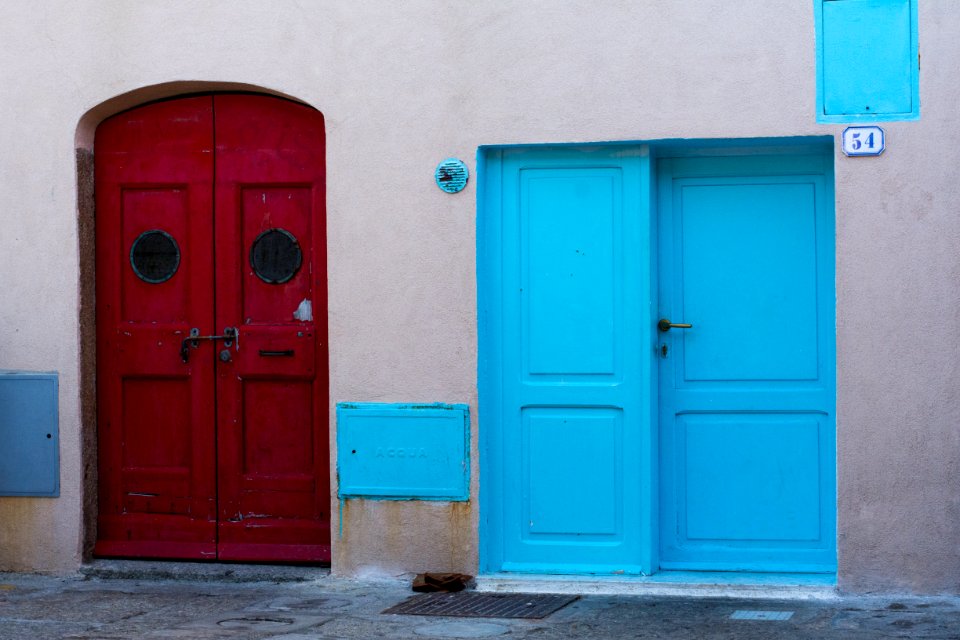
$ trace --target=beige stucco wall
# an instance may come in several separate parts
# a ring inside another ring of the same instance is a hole
[[[475,434],[483,428],[476,388],[475,180],[461,195],[444,195],[431,182],[436,162],[451,155],[473,162],[479,144],[839,134],[843,127],[814,124],[814,28],[811,2],[794,0],[699,0],[692,2],[498,0],[494,2],[196,1],[59,1],[4,4],[0,33],[0,367],[61,372],[61,498],[0,498],[0,570],[74,571],[84,555],[84,479],[81,440],[93,425],[81,425],[80,292],[75,146],[89,146],[95,123],[117,110],[161,95],[240,83],[298,98],[322,110],[327,122],[331,401],[469,402],[474,443],[471,504],[350,503],[340,539],[335,521],[334,570],[346,574],[432,570],[476,571],[479,469]],[[960,591],[960,250],[960,224],[954,204],[960,190],[957,124],[960,12],[953,0],[921,2],[921,121],[886,124],[888,150],[880,159],[837,159],[839,584],[850,590]]]

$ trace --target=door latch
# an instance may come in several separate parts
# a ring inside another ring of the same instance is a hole
[[[234,341],[238,341],[239,335],[238,329],[234,327],[225,327],[222,335],[213,335],[201,336],[199,328],[191,328],[189,337],[183,339],[181,345],[180,354],[184,363],[188,362],[191,348],[195,349],[199,347],[199,341],[204,340],[214,341],[219,340],[223,340],[224,346],[228,348],[232,346]]]
[[[668,319],[665,318],[660,320],[657,324],[658,329],[662,332],[668,332],[672,328],[684,329],[688,329],[693,328],[693,325],[689,323],[673,323]]]

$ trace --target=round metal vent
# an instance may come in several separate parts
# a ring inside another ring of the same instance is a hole
[[[464,189],[469,178],[468,170],[464,162],[455,158],[448,158],[440,163],[437,167],[435,174],[435,180],[440,189],[449,193],[456,193]]]
[[[131,246],[130,255],[130,260],[133,271],[141,280],[153,284],[161,283],[170,279],[177,271],[180,261],[180,251],[177,243],[171,235],[161,230],[148,230],[139,235]]]
[[[250,263],[255,274],[263,281],[270,284],[281,284],[290,280],[300,268],[302,261],[302,253],[296,238],[289,232],[281,228],[273,228],[260,233],[252,244],[250,252]]]

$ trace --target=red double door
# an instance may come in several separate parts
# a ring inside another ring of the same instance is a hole
[[[99,504],[97,555],[247,561],[330,561],[325,225],[324,132],[322,115],[305,106],[273,97],[249,95],[212,95],[159,102],[119,114],[99,125],[95,140],[97,352]]]

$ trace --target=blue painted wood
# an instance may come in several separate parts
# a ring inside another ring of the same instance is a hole
[[[464,501],[469,499],[470,462],[469,457],[469,407],[464,404],[424,404],[338,403],[337,410],[338,475],[339,480],[338,493],[339,498],[407,499]]]
[[[916,0],[814,0],[817,31],[817,85],[818,101],[817,122],[828,123],[914,120],[919,118],[919,54],[917,5]]]
[[[684,305],[682,317],[699,319],[695,331],[684,332],[684,374],[686,381],[738,380],[808,380],[817,378],[818,361],[816,316],[817,304],[814,186],[811,182],[784,182],[780,176],[738,177],[692,179],[674,181],[674,200],[682,214],[679,220],[683,256],[681,265]]]
[[[489,427],[483,435],[484,478],[481,570],[563,573],[638,573],[651,571],[652,491],[651,408],[652,328],[645,320],[651,297],[649,159],[643,148],[563,148],[492,149],[481,163],[483,190],[478,222],[482,400]]]
[[[479,428],[478,438],[480,477],[478,534],[479,532],[479,570],[484,573],[492,573],[501,569],[503,560],[503,496],[505,489],[502,422],[503,402],[503,370],[501,364],[503,344],[501,326],[502,306],[502,204],[505,195],[502,190],[503,152],[500,148],[479,148],[476,156],[477,191],[477,249],[478,377],[478,403],[481,411],[491,416],[492,427]]]
[[[666,159],[659,162],[659,310],[662,317],[693,324],[693,329],[674,329],[659,336],[667,355],[660,358],[660,567],[664,569],[835,572],[835,391],[834,234],[831,157],[825,156]]]
[[[522,519],[526,524],[525,533],[532,537],[580,535],[616,536],[622,527],[622,515],[618,508],[622,501],[623,489],[620,485],[617,471],[623,467],[623,434],[622,411],[612,409],[552,408],[530,408],[522,413],[522,449],[528,453],[524,462],[529,468],[521,477],[521,494],[528,497],[521,502]]]
[[[0,371],[0,496],[24,496],[59,497],[58,377],[56,373],[38,373],[14,371]]]
[[[680,534],[689,541],[774,541],[778,543],[815,542],[820,538],[820,517],[819,472],[821,453],[818,440],[824,429],[822,414],[715,413],[711,414],[690,413],[677,415],[676,436],[685,455],[676,460],[680,468],[676,478],[682,485],[686,510],[679,515]]]
[[[832,155],[813,139],[803,146],[744,149],[731,145],[727,158],[689,143],[663,143],[659,152],[683,157],[659,161],[659,219],[651,218],[650,163],[644,146],[488,148],[478,156],[478,269],[481,404],[489,426],[481,431],[481,570],[485,572],[603,573],[651,573],[661,569],[831,573],[835,567],[834,361]],[[680,322],[688,308],[711,320],[699,336],[677,330],[663,337],[654,327],[661,311]],[[742,316],[771,318],[770,326],[744,335]],[[678,246],[702,252],[674,263]],[[748,356],[722,346],[726,341],[741,346]],[[661,346],[668,346],[668,359],[656,357]]]
[[[619,194],[622,189],[622,170],[618,167],[523,169],[519,175],[520,211],[524,245],[520,257],[523,294],[519,311],[524,320],[518,336],[526,351],[521,367],[525,376],[563,377],[607,376],[616,374],[618,355],[615,307],[619,304],[614,246],[622,212]]]

